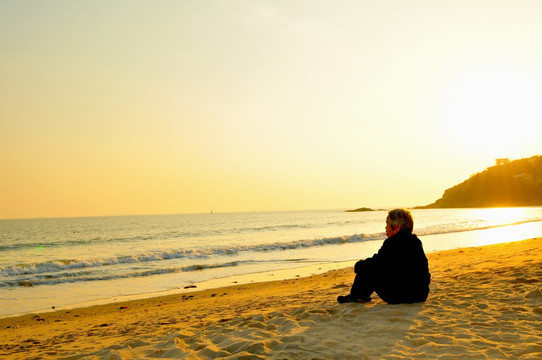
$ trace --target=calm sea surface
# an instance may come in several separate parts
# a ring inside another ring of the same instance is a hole
[[[353,260],[370,256],[377,251],[385,237],[384,231],[386,211],[347,213],[341,210],[316,211],[195,214],[143,216],[0,220],[0,316],[52,308],[125,295],[148,294],[176,289],[210,279],[325,263]],[[414,210],[415,232],[421,239],[427,252],[469,246],[476,246],[542,236],[542,207],[523,208]]]

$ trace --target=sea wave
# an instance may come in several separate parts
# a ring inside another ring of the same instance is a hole
[[[151,241],[157,238],[196,238],[205,236],[213,233],[210,231],[179,231],[177,232],[167,232],[150,234],[114,237],[102,236],[84,237],[75,237],[72,239],[47,240],[47,242],[41,241],[17,242],[11,242],[4,244],[0,244],[0,251],[5,251],[40,248],[45,247],[49,248],[62,247],[74,247],[84,245],[91,243],[94,245],[102,244],[106,245],[114,243],[118,243],[120,244],[127,243]]]
[[[119,236],[115,237],[107,236],[81,236],[78,231],[73,231],[74,238],[68,239],[64,238],[56,240],[49,239],[45,242],[39,240],[22,242],[20,241],[11,241],[4,243],[0,243],[0,251],[9,251],[40,248],[73,247],[91,244],[96,245],[101,244],[105,245],[119,243],[127,243],[151,241],[155,239],[193,239],[202,238],[208,236],[219,236],[223,235],[247,233],[269,232],[287,230],[312,228],[316,224],[282,224],[280,225],[270,225],[255,227],[233,227],[226,230],[220,229],[173,231],[156,232],[148,234],[143,234],[127,236]]]
[[[542,221],[542,218],[535,219],[530,219],[524,220],[508,223],[485,225],[486,226],[473,223],[466,223],[461,226],[463,227],[458,227],[458,224],[448,224],[448,226],[441,224],[433,226],[429,226],[419,230],[415,231],[419,236],[436,235],[465,232],[468,231],[485,230],[504,227],[524,224],[529,223],[538,222]]]
[[[92,268],[122,264],[132,264],[175,259],[194,259],[211,258],[217,256],[230,256],[248,252],[263,252],[280,251],[296,249],[356,242],[382,239],[385,235],[382,233],[368,235],[364,234],[358,234],[347,236],[333,237],[309,240],[300,240],[289,242],[278,242],[267,244],[261,244],[244,246],[216,247],[196,249],[169,250],[152,252],[128,256],[124,256],[105,258],[83,259],[62,259],[38,263],[13,265],[0,268],[0,275],[9,276],[51,273],[62,271],[88,268]]]
[[[279,242],[242,246],[230,246],[193,249],[184,249],[157,251],[134,255],[103,258],[77,259],[61,259],[36,263],[24,263],[0,267],[0,276],[5,278],[44,274],[53,274],[63,272],[105,267],[122,264],[133,264],[155,262],[167,260],[182,259],[194,260],[198,262],[203,259],[215,259],[220,256],[227,257],[253,252],[271,252],[352,243],[367,241],[383,240],[385,236],[384,232],[371,234],[357,234],[344,236],[330,237],[308,240],[299,240],[288,242]],[[445,227],[441,225],[423,228],[415,232],[420,236],[433,235],[494,228],[538,221],[542,219],[520,221],[512,224],[502,224],[491,226],[478,226],[459,228],[455,226]],[[211,265],[192,265],[181,271],[188,271],[208,269]],[[225,265],[212,265],[216,267],[227,266],[236,262],[224,262]],[[178,271],[176,270],[152,270],[156,271]]]
[[[235,261],[220,263],[205,263],[197,264],[181,267],[172,267],[141,271],[131,271],[123,273],[107,274],[96,272],[79,272],[73,273],[65,272],[52,275],[46,274],[40,274],[28,276],[21,276],[14,278],[0,280],[0,288],[15,287],[31,287],[45,285],[53,285],[65,283],[70,283],[100,281],[136,278],[157,275],[186,272],[194,272],[212,269],[220,269],[246,265],[254,265],[261,264],[293,262],[299,263],[314,262],[314,260],[295,258],[297,259],[273,260],[249,260]]]
[[[55,275],[46,275],[40,274],[32,276],[17,277],[17,278],[0,281],[0,288],[11,287],[30,287],[44,285],[54,285],[64,283],[86,282],[97,281],[111,280],[142,277],[172,273],[200,271],[210,269],[233,267],[243,264],[254,263],[254,261],[232,261],[232,262],[209,264],[204,263],[181,267],[162,268],[158,269],[142,271],[135,271],[123,273],[107,274],[100,274],[89,272],[83,273],[63,273]]]

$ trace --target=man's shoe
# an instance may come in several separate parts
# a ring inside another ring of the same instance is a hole
[[[346,303],[357,302],[357,299],[356,299],[349,294],[350,295],[342,296],[338,296],[337,301],[341,304]]]
[[[338,296],[337,300],[340,304],[347,303],[356,302],[360,303],[364,303],[371,302],[371,298],[359,299],[361,298],[356,298],[350,294],[349,295],[343,296]]]

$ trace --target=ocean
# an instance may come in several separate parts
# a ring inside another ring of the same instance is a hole
[[[359,212],[346,212],[342,210],[320,210],[314,211],[259,212],[69,218],[19,219],[0,220],[0,316],[4,316],[86,304],[128,296],[151,296],[158,293],[181,291],[186,287],[210,280],[289,269],[302,269],[311,265],[328,264],[340,264],[371,256],[377,251],[385,237],[384,227],[387,211]],[[542,207],[467,209],[435,209],[413,210],[415,232],[421,239],[427,252],[512,241],[542,236]]]

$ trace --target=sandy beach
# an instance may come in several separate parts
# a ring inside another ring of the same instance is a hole
[[[542,359],[542,238],[516,242],[446,251],[428,254],[432,276],[431,291],[428,301],[422,304],[388,305],[376,297],[368,304],[336,304],[336,297],[348,292],[354,274],[351,268],[330,271],[324,274],[288,280],[246,284],[174,295],[0,319],[0,359],[127,359],[131,358],[232,359],[436,359]]]

